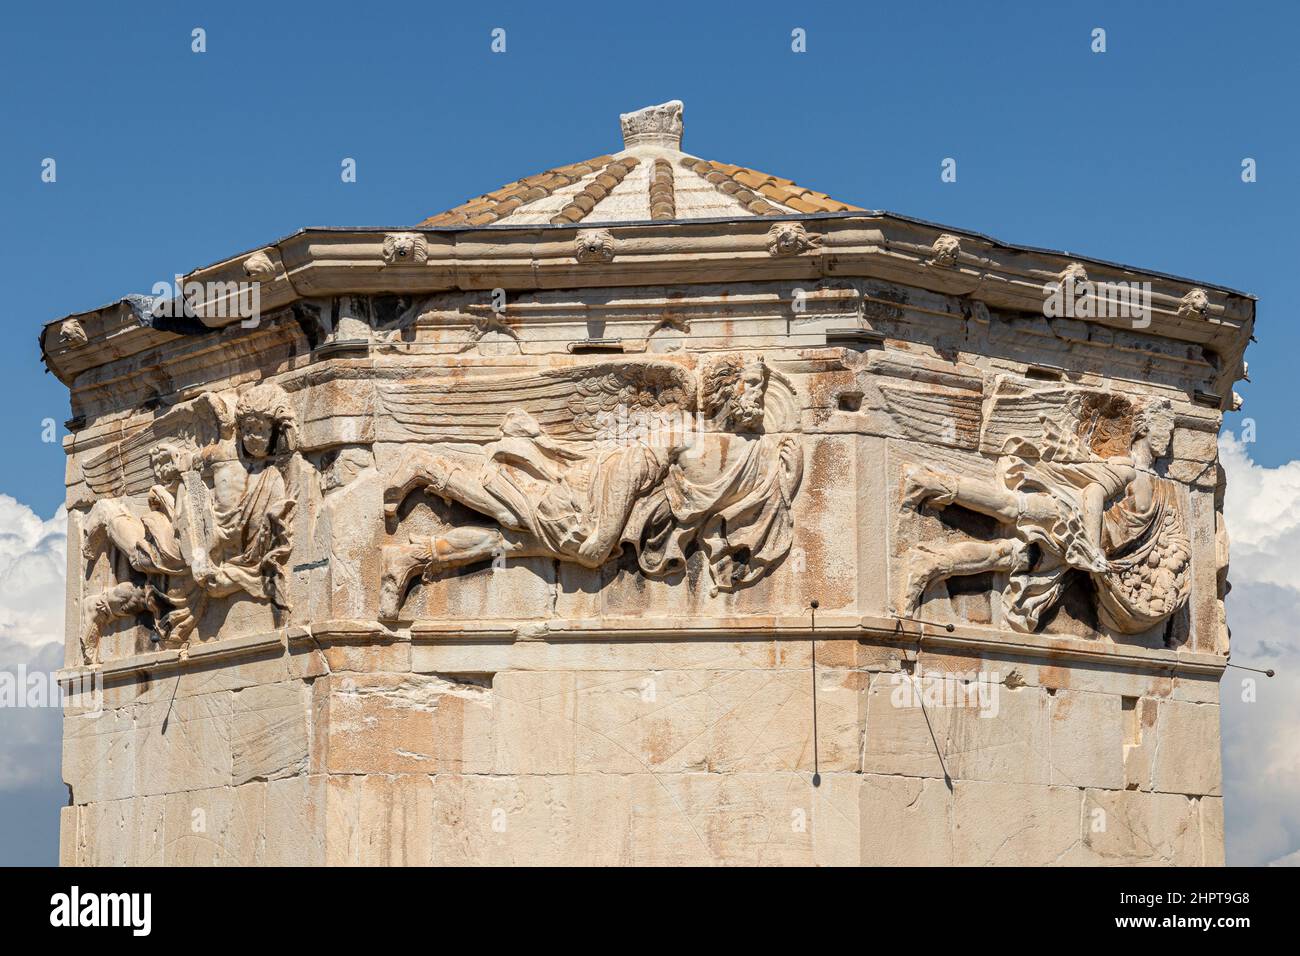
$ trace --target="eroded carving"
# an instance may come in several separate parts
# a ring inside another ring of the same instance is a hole
[[[1068,289],[1075,285],[1080,285],[1088,281],[1088,276],[1085,266],[1078,262],[1070,262],[1057,276],[1056,283],[1060,286]]]
[[[928,585],[954,577],[996,572],[1007,575],[1002,595],[1004,619],[1018,631],[1037,631],[1045,613],[1061,599],[1069,570],[1085,571],[1093,583],[1101,625],[1121,634],[1140,634],[1168,620],[1188,600],[1190,547],[1177,485],[1155,472],[1156,462],[1169,453],[1174,424],[1169,402],[1156,400],[1138,409],[1121,396],[1054,389],[1037,396],[1009,389],[1017,404],[1057,404],[1057,415],[1038,412],[1039,436],[1006,438],[991,482],[919,465],[907,470],[902,495],[903,507],[962,508],[996,519],[1004,533],[993,541],[973,540],[938,546],[919,542],[909,560],[906,604],[909,614],[918,611]]]
[[[226,396],[207,395],[175,408],[132,437],[113,446],[85,466],[84,473],[91,488],[114,496],[98,499],[87,514],[83,545],[89,567],[103,551],[125,562],[125,576],[89,601],[82,630],[83,655],[89,664],[98,661],[100,636],[113,619],[146,613],[155,632],[155,640],[171,647],[185,643],[197,626],[210,599],[241,595],[289,610],[285,573],[291,546],[291,518],[296,504],[288,492],[284,471],[297,452],[296,419],[286,393],[278,385],[261,384],[246,391],[233,406]],[[144,490],[147,510],[139,512],[129,498]]]
[[[945,267],[953,267],[957,265],[961,250],[959,237],[945,233],[937,237],[932,245],[932,256],[930,261],[934,264]]]
[[[612,261],[614,257],[614,239],[611,233],[606,229],[579,230],[574,240],[574,254],[577,261],[585,263],[599,263]]]
[[[1177,314],[1181,317],[1194,318],[1206,318],[1209,313],[1209,298],[1204,289],[1194,288],[1183,296],[1180,302]]]
[[[796,438],[766,432],[766,397],[776,374],[759,358],[724,356],[706,366],[698,386],[689,370],[669,363],[610,363],[567,371],[571,395],[564,407],[571,421],[544,429],[535,414],[554,418],[555,405],[512,406],[504,415],[491,441],[483,447],[444,446],[408,452],[392,475],[385,497],[386,517],[396,522],[402,502],[417,488],[467,507],[492,523],[462,524],[385,549],[380,615],[386,619],[397,618],[409,584],[418,574],[430,581],[446,570],[497,558],[542,556],[596,569],[627,545],[634,550],[643,573],[660,577],[684,566],[689,550],[700,549],[711,594],[756,582],[790,550],[793,528],[790,507],[803,473],[803,450]],[[588,437],[583,441],[556,437],[564,433]]]
[[[243,263],[243,269],[248,279],[259,282],[270,282],[275,278],[276,270],[274,263],[265,252],[260,251],[249,256]]]
[[[75,317],[62,322],[59,328],[59,341],[61,345],[72,348],[77,348],[88,343],[88,337],[82,325]]]
[[[427,261],[427,241],[424,236],[418,233],[394,233],[385,235],[383,243],[383,259],[387,265],[424,265]]]
[[[625,147],[631,148],[636,145],[658,145],[676,149],[680,148],[683,131],[683,103],[678,99],[620,115],[620,124]]]
[[[775,257],[795,256],[820,247],[822,239],[820,235],[808,233],[801,222],[782,222],[773,225],[768,233],[768,253]]]

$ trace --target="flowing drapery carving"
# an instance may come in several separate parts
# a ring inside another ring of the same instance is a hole
[[[158,641],[174,646],[185,642],[195,630],[209,599],[241,595],[289,610],[285,572],[291,545],[290,520],[296,505],[288,490],[283,469],[297,453],[297,421],[284,390],[268,383],[248,390],[234,405],[223,395],[207,395],[176,407],[139,432],[89,461],[83,471],[92,489],[116,495],[99,499],[89,511],[84,532],[84,550],[89,560],[104,550],[125,560],[130,574],[90,599],[83,624],[83,653],[88,662],[97,661],[99,638],[113,619],[147,613]],[[138,493],[147,479],[146,510],[140,514],[126,496]]]
[[[626,545],[634,550],[643,573],[659,577],[681,567],[691,549],[702,551],[711,592],[731,590],[757,580],[790,550],[793,526],[790,507],[802,476],[803,454],[797,439],[765,432],[765,400],[773,374],[762,360],[725,355],[705,368],[697,403],[695,381],[686,369],[667,363],[613,363],[569,370],[528,392],[508,391],[514,400],[531,399],[532,408],[515,406],[504,412],[492,440],[482,447],[419,448],[406,454],[389,480],[385,513],[396,522],[402,502],[418,488],[490,518],[491,524],[462,524],[385,548],[380,615],[388,620],[397,617],[408,586],[418,573],[428,580],[449,569],[502,557],[549,557],[595,569]],[[445,429],[454,427],[455,409],[410,410],[407,425]],[[420,387],[402,389],[402,406],[409,409]],[[545,412],[553,416],[548,428],[538,418]],[[567,377],[567,389],[555,389]]]
[[[903,507],[961,507],[998,520],[1004,535],[991,541],[970,540],[946,545],[919,543],[908,559],[907,612],[915,614],[930,583],[992,571],[1006,574],[1002,611],[1010,626],[1029,633],[1038,629],[1045,613],[1062,598],[1068,572],[1075,568],[1091,577],[1100,624],[1119,634],[1140,634],[1168,620],[1188,600],[1190,547],[1177,485],[1155,472],[1156,462],[1169,453],[1174,425],[1168,401],[1152,401],[1140,409],[1118,396],[1057,388],[1034,391],[1001,382],[992,404],[995,416],[1001,401],[1035,415],[1037,428],[1022,428],[1026,436],[1005,436],[992,482],[923,466],[911,467],[904,478]],[[1006,424],[989,419],[984,438],[1005,433]]]

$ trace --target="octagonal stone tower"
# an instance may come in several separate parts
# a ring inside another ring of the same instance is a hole
[[[623,115],[624,150],[528,177],[412,226],[383,230],[309,229],[188,275],[180,300],[137,297],[48,324],[41,338],[46,366],[69,387],[67,686],[87,688],[66,711],[62,859],[71,864],[1221,863],[1218,685],[1229,651],[1223,606],[1227,560],[1216,437],[1253,326],[1253,299],[1224,288],[1045,251],[847,205],[781,178],[683,153],[680,102]]]

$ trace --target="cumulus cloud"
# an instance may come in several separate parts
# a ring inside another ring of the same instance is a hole
[[[28,698],[26,678],[33,677],[49,692],[49,675],[62,666],[66,544],[66,513],[62,507],[47,521],[8,495],[0,494],[0,669],[17,688],[23,704],[41,702],[39,697]],[[0,864],[53,863],[57,858],[57,812],[66,797],[60,774],[62,720],[60,709],[47,698],[42,706],[13,706],[0,709]]]
[[[8,495],[0,494],[0,640],[37,648],[52,641],[63,642],[64,586],[66,567],[66,511],[62,506],[50,520],[43,520],[29,508]]]
[[[1300,603],[1300,460],[1274,468],[1260,467],[1250,459],[1248,447],[1229,433],[1220,438],[1220,455],[1228,480],[1224,511],[1231,542],[1230,593],[1227,601],[1233,664],[1275,670],[1273,679],[1233,668],[1227,671],[1221,686],[1225,801],[1228,863],[1243,865],[1300,865],[1300,733]]]

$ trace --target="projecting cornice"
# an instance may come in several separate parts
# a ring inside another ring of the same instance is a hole
[[[258,282],[263,315],[302,300],[346,293],[416,294],[501,289],[514,293],[541,290],[846,278],[875,278],[971,299],[997,310],[1042,314],[1050,284],[1070,279],[1102,283],[1151,283],[1151,314],[1145,333],[1201,346],[1213,353],[1224,372],[1236,377],[1254,320],[1254,297],[1228,288],[1065,253],[1009,245],[986,237],[882,212],[850,212],[709,220],[628,222],[607,224],[400,228],[308,228],[267,246],[191,272],[183,279],[218,291],[193,303],[194,319],[158,317],[147,298],[137,296],[48,323],[40,338],[45,365],[67,384],[84,371],[173,339],[240,322],[228,284]],[[1131,317],[1079,318],[1086,323],[1132,329]]]

